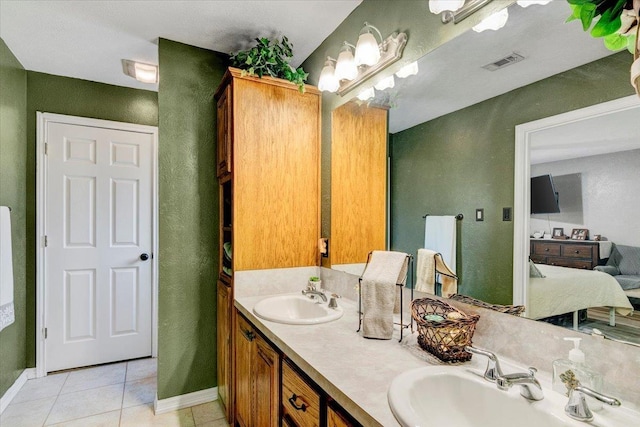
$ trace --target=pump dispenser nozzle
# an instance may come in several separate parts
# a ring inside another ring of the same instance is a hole
[[[564,340],[569,341],[573,341],[574,347],[569,353],[569,360],[580,364],[584,364],[585,360],[585,355],[580,349],[581,338],[577,337],[565,337]]]

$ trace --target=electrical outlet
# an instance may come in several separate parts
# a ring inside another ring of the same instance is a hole
[[[476,221],[484,221],[484,209],[479,208],[477,209],[476,210]]]
[[[510,207],[504,207],[503,210],[502,220],[505,221],[512,221],[512,208]]]

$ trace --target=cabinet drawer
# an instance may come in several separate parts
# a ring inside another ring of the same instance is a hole
[[[531,256],[530,254],[530,259],[535,263],[546,263],[546,257],[541,255],[536,255],[532,254]]]
[[[562,245],[561,250],[561,255],[564,257],[588,259],[591,259],[593,255],[594,246],[586,245]]]
[[[319,425],[320,405],[320,395],[302,378],[301,378],[287,360],[283,365],[282,370],[282,396],[283,418],[287,419],[287,415],[291,420],[287,424],[295,424],[301,427],[316,427]]]
[[[533,244],[533,249],[532,253],[537,255],[554,256],[561,256],[560,244],[551,243],[535,242]]]
[[[548,257],[546,263],[549,265],[565,267],[581,269],[585,269],[589,270],[592,269],[592,265],[591,260],[584,260],[568,258],[564,258],[556,257],[558,258]]]

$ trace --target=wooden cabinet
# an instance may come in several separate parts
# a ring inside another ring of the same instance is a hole
[[[280,381],[280,357],[276,350],[254,330],[253,326],[243,317],[238,315],[236,319],[236,344],[235,348],[236,384],[236,407],[235,420],[238,425],[244,427],[275,427],[279,425],[278,413]]]
[[[530,257],[533,262],[566,267],[592,270],[599,262],[599,243],[591,241],[572,241],[560,240],[556,241],[550,240],[530,240]]]
[[[327,406],[327,427],[355,427],[360,425],[350,419],[352,418],[345,413],[345,412],[338,408],[331,406]]]
[[[387,208],[387,170],[388,110],[350,102],[334,110],[332,114],[331,145],[331,242],[330,261],[331,265],[365,263],[370,250],[386,250]]]
[[[231,350],[232,320],[231,316],[232,310],[232,303],[231,288],[221,281],[218,281],[217,302],[217,363],[218,393],[220,402],[227,418],[230,419],[231,400],[233,393],[232,387],[231,368]]]
[[[220,264],[219,281],[229,286],[228,299],[230,308],[233,303],[234,274],[239,271],[312,266],[319,265],[318,242],[320,235],[320,138],[321,94],[315,87],[307,85],[303,95],[296,85],[280,79],[243,76],[240,70],[230,68],[225,75],[215,95],[217,106],[217,162],[216,171],[219,181],[219,258]],[[245,426],[266,424],[267,419],[278,419],[273,413],[252,413],[248,408],[257,405],[252,403],[235,408],[235,401],[245,404],[245,395],[251,392],[248,381],[258,388],[268,384],[266,375],[277,363],[265,347],[252,341],[248,344],[240,326],[233,327],[233,319],[223,326],[224,319],[219,312],[217,341],[219,357],[218,376],[223,382],[229,380],[228,386],[219,393],[227,411],[227,421]],[[247,379],[243,349],[233,363],[227,363],[225,356],[231,348],[242,349],[248,345],[258,356],[250,367],[260,374],[259,380]],[[232,334],[226,336],[221,333],[228,327]],[[234,414],[240,417],[234,421]]]
[[[282,373],[282,415],[284,422],[290,425],[301,427],[316,427],[320,425],[320,407],[321,403],[320,394],[297,372],[295,367],[288,360],[283,364]]]

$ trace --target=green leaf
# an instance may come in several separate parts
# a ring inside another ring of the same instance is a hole
[[[615,16],[616,17],[612,16],[613,10],[611,9],[606,11],[595,25],[591,31],[591,35],[594,37],[603,37],[614,33],[620,29],[621,25],[621,19],[619,15]]]
[[[622,49],[627,47],[628,39],[629,38],[616,33],[605,36],[603,39],[605,47],[610,50],[615,51]]]
[[[627,49],[630,53],[635,54],[636,40],[636,34],[633,34],[633,35],[626,37],[627,41]]]
[[[586,3],[598,3],[592,0],[567,0],[567,2],[571,5],[582,5]]]
[[[583,30],[586,31],[589,29],[594,18],[596,10],[596,5],[591,3],[587,3],[582,6],[580,13],[580,18],[583,26]]]

